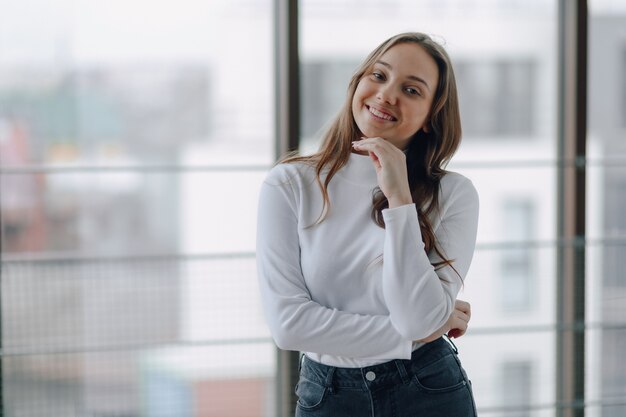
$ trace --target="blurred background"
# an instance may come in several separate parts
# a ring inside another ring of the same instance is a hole
[[[0,61],[1,389],[1,416],[56,416],[125,417],[139,416],[270,417],[277,416],[277,355],[262,316],[255,273],[255,219],[259,186],[276,157],[276,35],[275,0],[0,0]],[[557,402],[557,266],[559,206],[556,180],[563,165],[557,156],[559,70],[558,0],[299,0],[300,150],[306,153],[317,148],[319,134],[341,105],[351,73],[372,48],[391,35],[404,31],[425,31],[444,44],[452,58],[459,87],[464,134],[464,143],[449,168],[471,178],[479,192],[481,207],[477,249],[461,298],[473,303],[471,330],[457,344],[474,388],[479,415],[497,417],[544,417],[560,415],[563,405]],[[586,188],[584,252],[585,354],[584,371],[586,417],[621,417],[626,416],[626,261],[626,0],[589,0]]]

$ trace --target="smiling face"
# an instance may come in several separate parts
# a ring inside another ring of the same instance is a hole
[[[428,131],[429,116],[438,81],[439,73],[435,60],[422,47],[415,43],[400,43],[387,50],[364,74],[358,84],[352,100],[352,114],[362,136],[384,138],[401,149],[405,149],[413,135],[422,128]]]

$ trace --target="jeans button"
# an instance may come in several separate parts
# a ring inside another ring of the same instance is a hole
[[[372,371],[368,371],[365,376],[368,381],[374,381],[376,377],[376,374]]]

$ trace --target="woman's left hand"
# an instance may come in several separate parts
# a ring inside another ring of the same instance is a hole
[[[436,340],[444,334],[451,338],[458,338],[464,335],[467,330],[469,321],[471,317],[471,305],[465,301],[456,299],[455,304],[455,308],[444,325],[432,334],[426,338],[419,340],[421,342],[427,343]]]
[[[408,182],[406,163],[406,157],[404,152],[391,143],[384,139],[379,137],[373,138],[364,138],[359,141],[353,142],[353,148],[358,151],[364,151],[368,152],[372,160],[377,173],[378,185],[388,200],[390,208],[413,203]]]

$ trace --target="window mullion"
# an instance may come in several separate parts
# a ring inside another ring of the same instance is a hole
[[[584,405],[585,397],[585,249],[586,226],[585,222],[586,142],[587,40],[587,0],[559,0],[559,81],[558,168],[557,232],[559,240],[557,255],[557,300],[556,373],[557,417],[583,417],[585,413]]]

